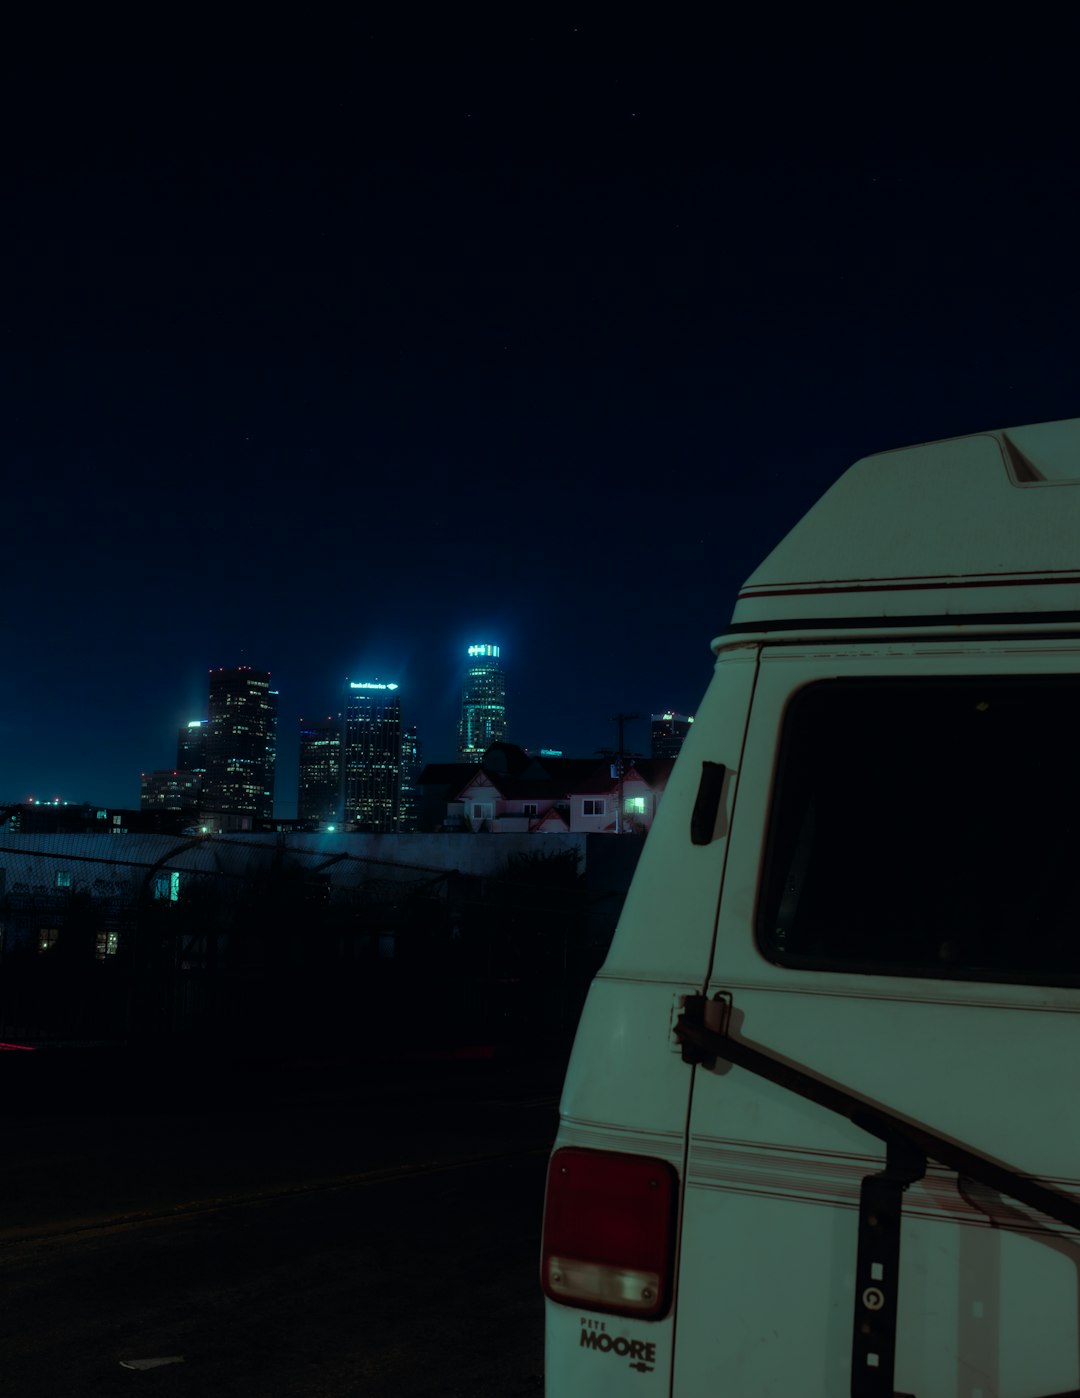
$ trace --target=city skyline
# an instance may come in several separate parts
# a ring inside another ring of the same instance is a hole
[[[99,785],[85,793],[43,787],[0,795],[0,801],[12,803],[29,800],[97,803],[118,808],[139,809],[141,787],[149,774],[191,770],[181,766],[180,758],[192,749],[192,732],[198,731],[194,743],[205,747],[209,740],[207,719],[194,716],[208,711],[205,677],[202,702],[189,706],[193,715],[170,725],[166,723],[153,746],[155,756],[175,754],[175,761],[145,762],[133,773],[116,773],[103,766]],[[401,701],[402,728],[412,727],[423,746],[424,762],[452,760],[459,757],[464,688],[472,652],[480,649],[474,641],[457,647],[457,654],[448,658],[453,669],[441,706],[426,706],[408,693],[406,684],[394,684]],[[275,732],[274,816],[283,820],[300,815],[300,728],[303,723],[328,722],[291,714],[282,704],[283,697],[274,669],[257,670],[273,686],[278,708]],[[563,744],[552,741],[549,734],[559,727],[557,718],[548,722],[535,706],[523,705],[539,738],[532,742],[520,741],[521,746],[533,752],[554,748],[570,756],[589,757],[611,749],[615,740],[615,711],[607,719],[576,715],[560,731],[595,732],[599,741],[592,747],[575,748],[572,742]],[[627,748],[645,754],[650,750],[649,718],[651,703],[644,703],[642,721],[628,726]],[[321,694],[321,709],[336,708],[340,717],[330,720],[340,728],[342,684],[332,694]],[[433,733],[417,719],[418,711],[443,715],[443,730]],[[498,735],[519,744],[518,726],[515,721],[512,731],[505,728]],[[221,671],[252,669],[244,666],[224,666],[209,670],[209,677]],[[484,648],[495,651],[501,665],[504,646],[488,644]],[[309,709],[319,713],[318,700]],[[306,685],[303,692],[312,693],[312,686]]]
[[[405,725],[400,684],[377,679],[345,682],[338,714],[315,720],[300,719],[295,814],[284,809],[281,799],[273,804],[273,818],[303,822],[319,828],[382,832],[414,830],[417,818],[424,745],[416,724]],[[276,707],[270,723],[261,722],[261,692],[252,705],[249,692],[269,690],[270,673],[241,669],[210,671],[208,707],[215,721],[196,719],[181,725],[177,740],[177,768],[141,773],[141,811],[186,811],[193,819],[197,811],[214,826],[218,817],[254,816],[265,821],[270,813],[234,792],[221,799],[221,767],[249,768],[258,756],[272,786],[277,744]],[[456,756],[465,767],[482,762],[493,746],[509,744],[505,673],[499,644],[479,641],[466,647]],[[651,715],[650,752],[631,742],[622,749],[628,757],[675,758],[694,718],[669,711]],[[622,714],[616,718],[622,742],[625,724],[643,716]],[[561,751],[533,748],[532,755],[563,758]],[[231,715],[239,741],[223,731]],[[205,778],[212,763],[213,782],[208,786]]]
[[[1080,213],[1074,123],[1047,115],[1054,61],[1071,43],[1013,35],[995,51],[990,16],[977,34],[943,17],[930,43],[874,14],[840,36],[814,18],[807,33],[744,18],[682,53],[628,17],[615,33],[543,13],[444,49],[422,27],[364,20],[340,42],[292,28],[272,54],[272,22],[231,57],[212,44],[140,54],[25,52],[3,93],[16,131],[3,172],[10,268],[0,384],[8,625],[0,684],[0,795],[137,805],[140,773],[172,766],[178,727],[203,714],[205,676],[212,667],[269,666],[280,698],[277,810],[295,809],[299,718],[331,711],[344,675],[395,675],[430,762],[454,757],[461,698],[457,657],[479,639],[504,647],[513,742],[583,755],[615,746],[614,714],[695,713],[711,675],[710,641],[726,627],[739,587],[814,501],[859,457],[914,443],[1080,414],[1072,306]],[[646,749],[647,718],[627,738]]]

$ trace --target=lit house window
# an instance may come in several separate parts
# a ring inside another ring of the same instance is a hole
[[[583,816],[603,816],[605,813],[605,800],[601,798],[583,798]]]
[[[643,815],[645,813],[646,805],[644,796],[625,797],[624,807],[627,814]]]
[[[61,888],[70,888],[71,884],[71,876],[69,872],[59,870],[56,874],[56,887]]]
[[[54,927],[44,927],[39,929],[38,948],[39,952],[46,952],[54,946],[58,938],[59,933],[59,929]]]
[[[119,933],[114,930],[103,930],[96,933],[96,956],[97,960],[103,960],[109,955],[115,954],[118,949]]]
[[[156,875],[154,882],[154,899],[165,899],[173,901],[177,901],[179,897],[180,883],[180,871],[165,871]]]

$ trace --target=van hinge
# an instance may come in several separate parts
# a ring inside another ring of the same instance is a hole
[[[695,987],[673,993],[669,1012],[668,1035],[668,1045],[671,1052],[682,1056],[688,1062],[685,1045],[678,1032],[688,999],[701,995]],[[730,1010],[730,993],[722,992],[728,1006]]]

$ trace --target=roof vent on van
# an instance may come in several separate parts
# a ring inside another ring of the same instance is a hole
[[[1080,417],[1069,420],[998,429],[866,456],[849,468],[766,557],[742,587],[729,630],[713,644],[718,647],[733,633],[828,630],[833,634],[856,627],[884,625],[892,629],[1014,624],[1073,625],[1080,610],[1080,571],[1076,543],[1080,530],[1080,489],[1080,448]]]
[[[1080,481],[1080,418],[1007,429],[1000,432],[999,437],[1010,474],[1018,485],[1060,484]]]

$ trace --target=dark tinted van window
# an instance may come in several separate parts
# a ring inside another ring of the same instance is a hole
[[[1071,678],[1033,677],[1016,679],[820,682],[798,692],[789,706],[782,735],[757,929],[760,946],[769,959],[794,966],[888,974],[1080,984],[1080,683]]]

